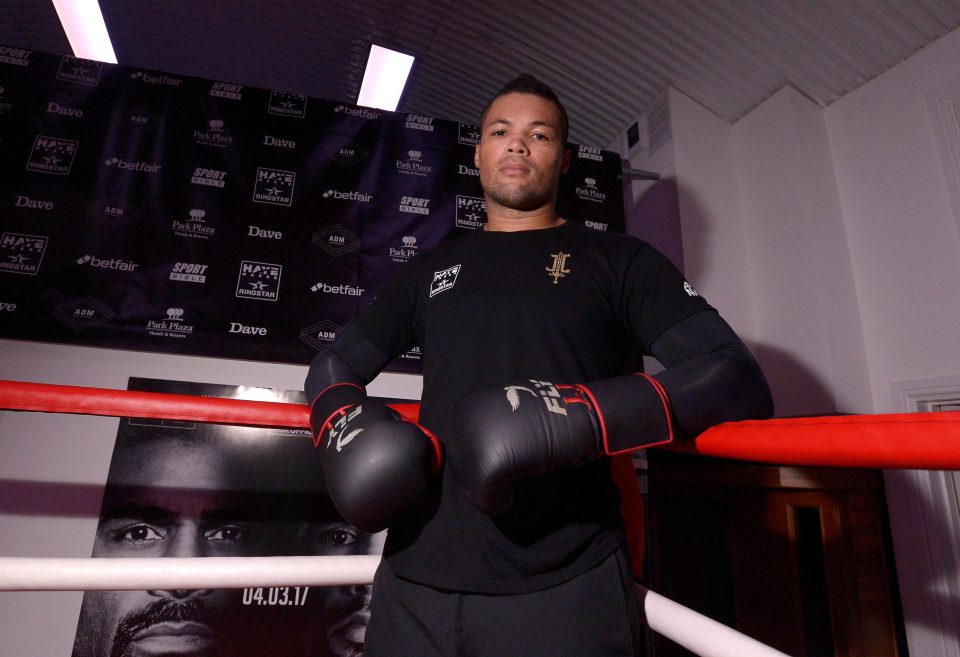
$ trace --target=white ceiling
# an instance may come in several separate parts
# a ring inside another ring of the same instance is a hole
[[[571,116],[571,141],[600,146],[609,146],[668,85],[672,85],[731,123],[787,83],[824,107],[960,25],[960,0],[394,0],[271,0],[99,0],[121,64],[295,92],[336,101],[353,102],[357,95],[369,45],[372,41],[419,57],[399,110],[468,122],[476,121],[485,101],[506,81],[523,70],[537,75],[557,89]],[[0,6],[0,44],[57,53],[71,53],[50,0],[4,0]]]

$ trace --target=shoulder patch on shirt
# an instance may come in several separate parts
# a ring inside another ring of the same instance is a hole
[[[434,272],[430,287],[430,297],[450,289],[455,285],[461,267],[460,263],[451,267],[441,271]]]
[[[700,296],[697,290],[692,287],[688,281],[684,281],[683,287],[685,291],[688,295],[692,297],[696,297]]]

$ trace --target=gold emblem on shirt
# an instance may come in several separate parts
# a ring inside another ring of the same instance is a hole
[[[569,269],[565,268],[566,261],[570,257],[569,253],[560,252],[551,255],[552,259],[552,263],[550,267],[545,268],[548,275],[553,278],[553,283],[557,284],[559,279],[570,273]]]

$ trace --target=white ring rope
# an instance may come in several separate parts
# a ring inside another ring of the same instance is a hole
[[[371,583],[381,557],[374,555],[354,555],[350,556],[136,558],[46,558],[0,557],[0,591],[40,591],[161,590],[303,586],[338,586]]]
[[[166,590],[300,586],[337,586],[370,584],[380,560],[380,556],[353,556],[239,557],[159,558],[54,558],[0,557],[0,591]],[[637,584],[637,594],[643,605],[645,620],[650,629],[704,657],[788,657],[780,652]]]

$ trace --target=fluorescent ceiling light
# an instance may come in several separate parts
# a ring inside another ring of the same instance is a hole
[[[117,60],[97,0],[52,0],[75,56],[80,58],[117,64]]]
[[[372,45],[357,102],[358,106],[371,107],[395,112],[414,61],[415,57],[375,45]]]

